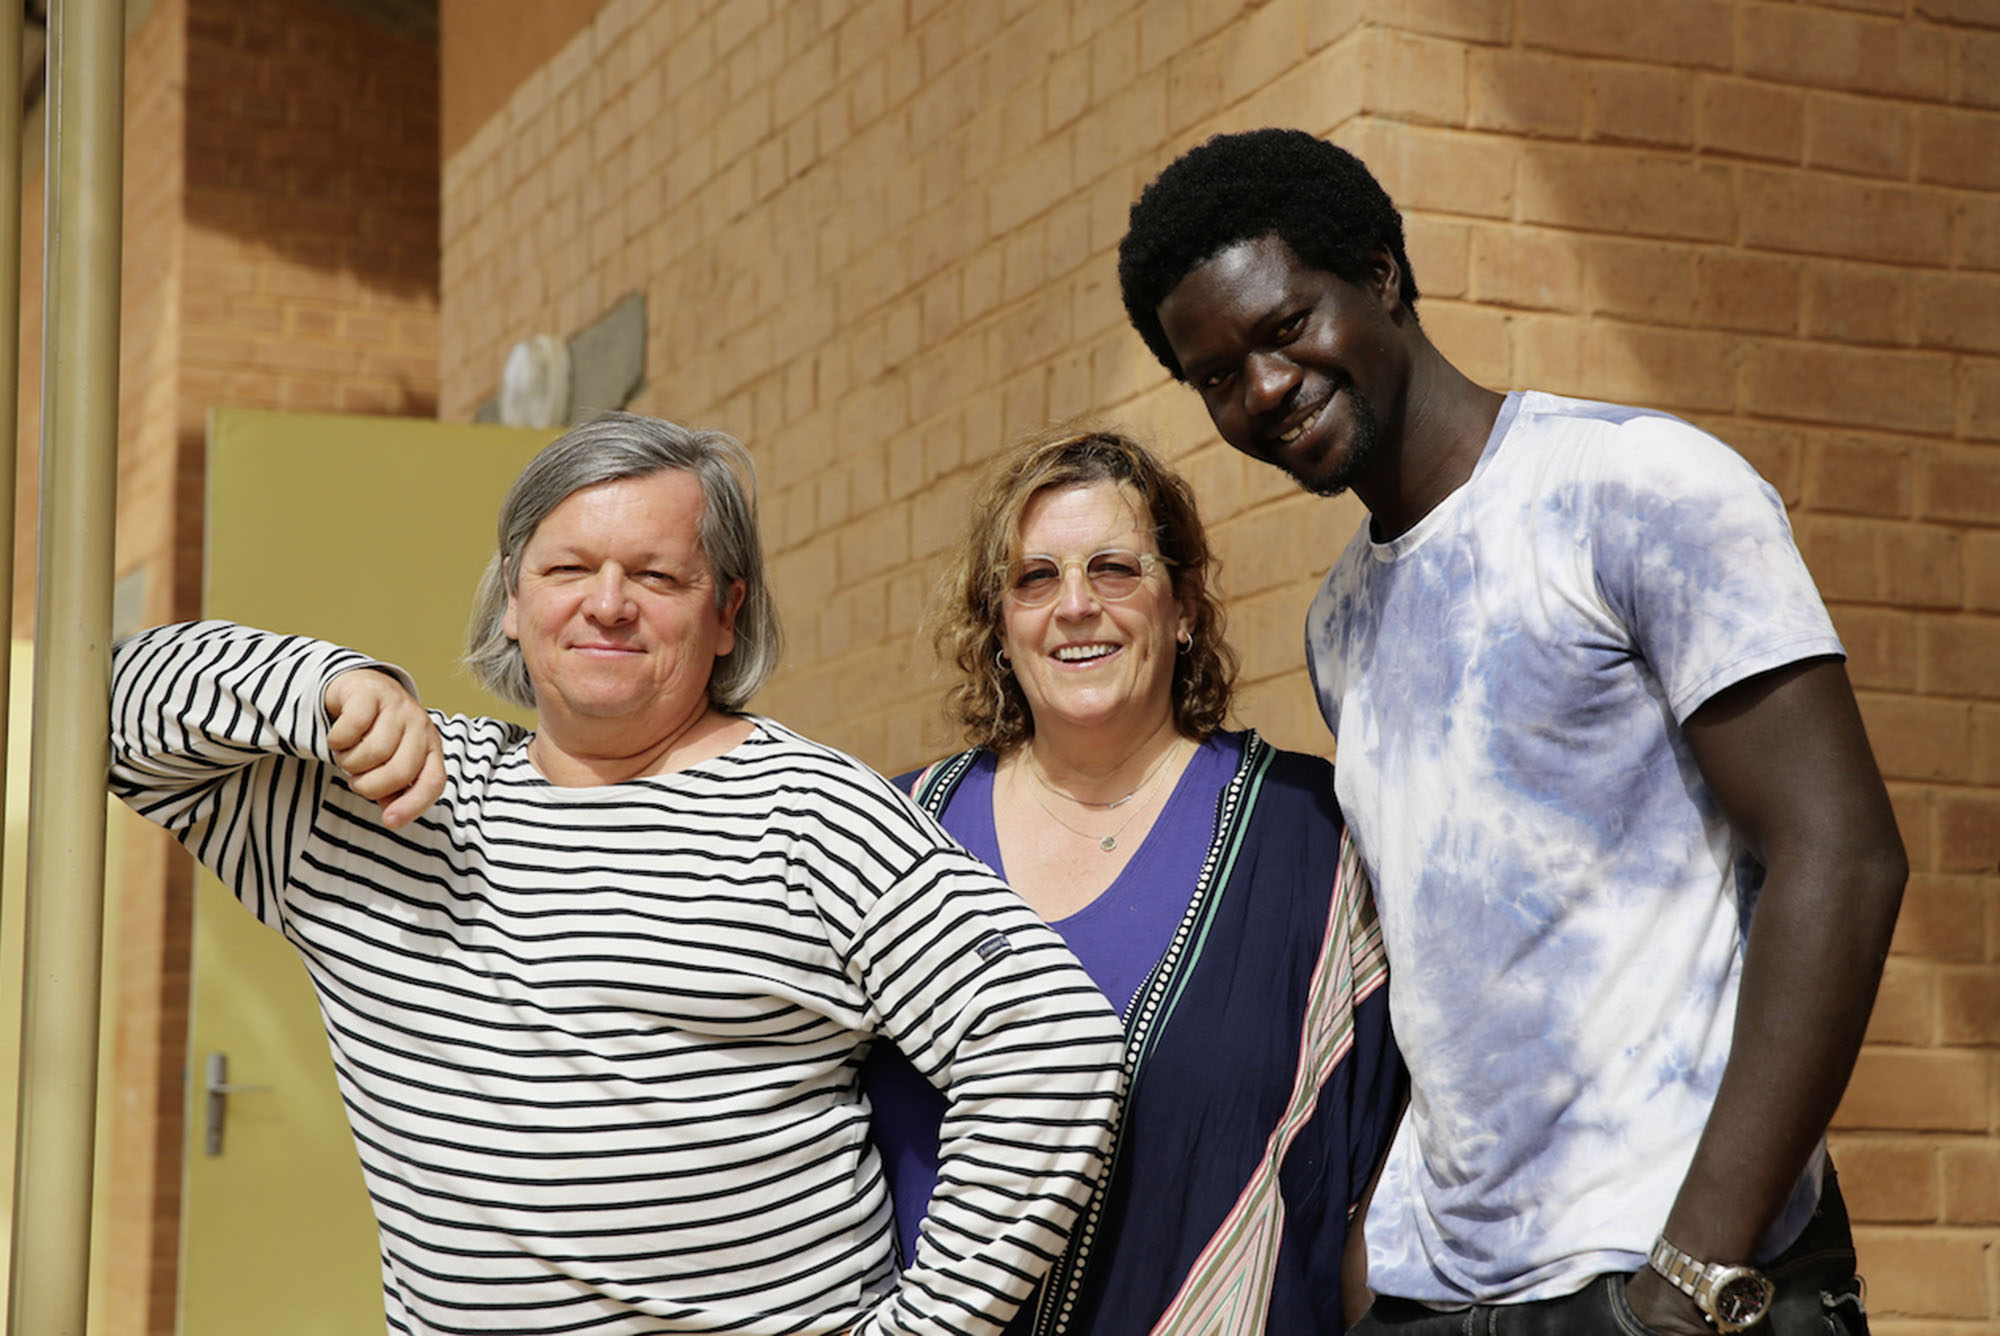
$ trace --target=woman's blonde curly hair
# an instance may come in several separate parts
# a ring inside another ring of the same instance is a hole
[[[1025,440],[996,462],[975,496],[971,527],[942,580],[926,625],[941,661],[958,669],[958,679],[947,691],[944,710],[971,743],[1005,754],[1034,736],[1034,720],[1018,681],[1000,658],[1006,568],[1016,555],[1021,519],[1030,500],[1043,491],[1107,481],[1130,488],[1151,520],[1159,553],[1167,559],[1175,596],[1186,611],[1192,644],[1175,657],[1171,697],[1178,732],[1199,742],[1218,729],[1228,715],[1238,663],[1224,636],[1224,612],[1210,585],[1216,568],[1192,492],[1185,480],[1143,446],[1116,432],[1092,429],[1061,429]]]

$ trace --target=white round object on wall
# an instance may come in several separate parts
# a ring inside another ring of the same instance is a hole
[[[571,394],[571,368],[567,342],[550,334],[538,334],[514,344],[503,367],[499,396],[499,418],[504,425],[547,429],[567,425]]]

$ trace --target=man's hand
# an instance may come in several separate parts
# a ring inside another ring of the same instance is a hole
[[[1649,1266],[1642,1267],[1627,1280],[1626,1299],[1634,1317],[1647,1327],[1663,1336],[1715,1336],[1715,1331],[1706,1321],[1692,1299],[1667,1282]]]
[[[345,771],[355,792],[379,805],[384,825],[392,829],[404,826],[432,804],[443,792],[445,777],[441,740],[427,712],[396,678],[380,671],[361,669],[339,673],[327,686],[322,700],[331,722],[327,741],[337,764]]]

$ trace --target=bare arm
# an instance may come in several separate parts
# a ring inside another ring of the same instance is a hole
[[[1664,1229],[1672,1243],[1704,1261],[1748,1261],[1788,1196],[1838,1104],[1862,1041],[1900,903],[1908,863],[1842,664],[1824,658],[1781,668],[1730,687],[1701,706],[1687,721],[1685,733],[1703,777],[1737,834],[1767,869],[1749,931],[1731,1053],[1712,1112]],[[1710,1333],[1693,1302],[1644,1267],[1627,1286],[1634,1314],[1661,1332]]]

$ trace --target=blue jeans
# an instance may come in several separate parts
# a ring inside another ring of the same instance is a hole
[[[1846,1208],[1830,1161],[1825,1169],[1819,1206],[1798,1239],[1763,1268],[1775,1286],[1776,1296],[1770,1313],[1751,1332],[1776,1336],[1867,1336],[1868,1329]],[[1635,1318],[1625,1301],[1625,1273],[1610,1273],[1596,1277],[1581,1291],[1555,1299],[1511,1304],[1476,1305],[1467,1309],[1440,1311],[1406,1299],[1381,1296],[1349,1331],[1348,1336],[1588,1336],[1595,1333],[1617,1333],[1621,1336],[1652,1336],[1652,1330]]]

